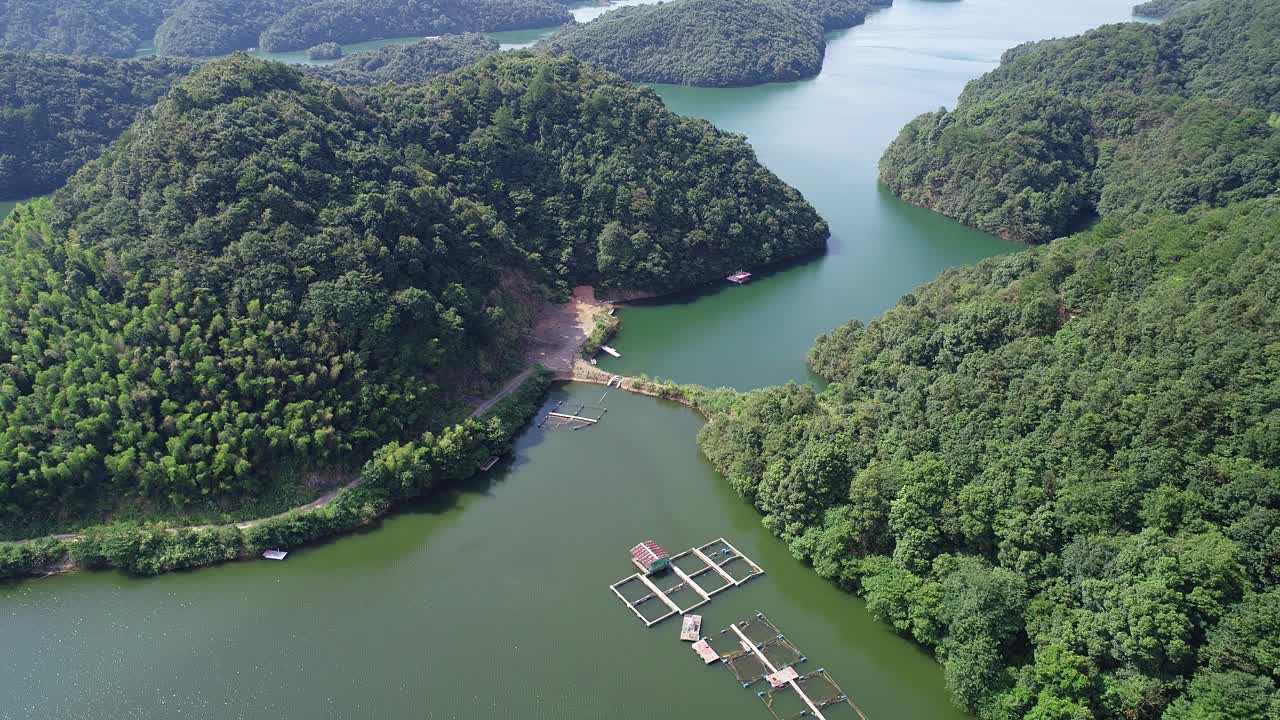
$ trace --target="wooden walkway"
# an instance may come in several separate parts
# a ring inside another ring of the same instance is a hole
[[[537,427],[541,428],[549,424],[552,430],[567,426],[573,430],[594,425],[600,422],[603,418],[607,408],[578,403],[576,408],[568,412],[561,412],[561,407],[565,402],[561,400],[537,422]],[[588,409],[596,412],[595,417],[585,414]]]
[[[764,666],[769,669],[771,675],[777,676],[779,669],[775,667],[753,642],[741,631],[736,623],[729,626],[740,638],[744,648],[753,652]],[[819,720],[826,720],[820,710],[796,682],[796,676],[793,670],[786,682],[801,697],[815,717]]]

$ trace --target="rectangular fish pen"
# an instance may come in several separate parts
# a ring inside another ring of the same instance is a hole
[[[566,429],[571,430],[576,430],[598,424],[602,419],[608,408],[582,403],[571,403],[566,405],[565,400],[560,400],[537,422],[537,427],[552,430]]]
[[[632,560],[642,571],[610,585],[611,589],[649,628],[675,615],[683,615],[711,601],[714,595],[730,588],[738,586],[764,572],[755,562],[741,553],[722,537],[668,558],[663,553],[662,562],[656,565],[657,556],[642,543],[632,549]]]
[[[744,688],[777,672],[777,668],[785,668],[807,661],[799,649],[762,615],[752,619],[740,622],[721,631],[721,636],[713,646],[726,648],[721,654],[722,662],[730,669]]]
[[[805,674],[797,676],[793,684],[789,682],[759,693],[767,708],[776,720],[793,720],[799,718],[815,717],[827,720],[866,719],[860,708],[848,697],[823,667]]]
[[[792,720],[796,718],[811,717],[820,720],[851,718],[866,720],[865,716],[823,667],[801,675],[795,666],[808,660],[786,636],[761,613],[757,613],[755,618],[732,624],[712,642],[712,648],[745,689],[763,680],[762,688],[756,692],[776,720]]]
[[[682,580],[672,584],[672,577],[652,579],[646,575],[637,573],[610,586],[614,593],[645,623],[646,627],[651,627],[673,616],[685,614],[707,603],[709,599]]]

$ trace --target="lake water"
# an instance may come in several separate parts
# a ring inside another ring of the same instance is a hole
[[[600,357],[601,368],[627,375],[645,374],[687,382],[744,389],[809,378],[804,355],[816,336],[852,318],[870,320],[894,304],[904,294],[943,270],[1020,247],[899,201],[877,182],[877,165],[882,152],[902,126],[921,113],[952,105],[966,81],[994,68],[1004,50],[1024,41],[1075,34],[1100,24],[1128,19],[1129,3],[1108,0],[1029,3],[1019,0],[899,0],[892,8],[872,14],[864,25],[830,34],[822,73],[809,81],[744,88],[718,89],[656,86],[669,107],[680,113],[705,118],[723,129],[745,134],[766,166],[806,195],[832,227],[831,247],[825,258],[780,272],[763,274],[748,286],[719,285],[652,304],[622,309],[623,331],[614,344],[623,358]]]
[[[559,387],[555,397],[609,407],[599,426],[574,432],[527,429],[509,463],[463,488],[396,515],[370,531],[295,550],[285,562],[245,562],[147,580],[97,572],[0,585],[0,719],[145,718],[677,718],[770,718],[754,690],[743,690],[723,667],[704,667],[680,640],[674,619],[648,630],[608,591],[609,584],[631,573],[626,548],[651,538],[675,552],[723,535],[763,566],[767,575],[719,595],[702,610],[708,635],[758,610],[766,613],[810,659],[801,670],[825,667],[873,720],[958,720],[933,659],[871,620],[860,601],[828,585],[794,560],[696,451],[697,417],[682,407],[591,386]],[[745,388],[806,377],[803,356],[815,334],[853,317],[869,319],[941,269],[1015,248],[898,202],[875,184],[875,160],[901,124],[920,112],[953,103],[964,82],[993,66],[1003,49],[1025,40],[1068,34],[1127,16],[1129,0],[1062,0],[1053,2],[901,0],[860,27],[831,36],[824,72],[811,82],[737,90],[658,89],[672,108],[747,135],[766,164],[806,194],[833,226],[833,248],[825,257],[768,275],[745,287],[720,287],[655,305],[625,308],[616,369]]]

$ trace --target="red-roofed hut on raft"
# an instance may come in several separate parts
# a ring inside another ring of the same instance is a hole
[[[630,550],[632,562],[638,567],[642,574],[650,574],[666,569],[670,564],[669,554],[652,540],[639,543]]]

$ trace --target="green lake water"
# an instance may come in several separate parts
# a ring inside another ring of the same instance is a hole
[[[1029,3],[1018,0],[900,0],[890,9],[872,14],[863,26],[830,34],[822,73],[810,81],[731,89],[655,86],[668,105],[678,113],[706,118],[720,128],[745,134],[766,166],[804,194],[830,224],[833,236],[826,257],[779,272],[763,272],[749,285],[738,287],[724,283],[657,302],[626,307],[620,313],[624,329],[613,344],[623,358],[599,357],[601,368],[627,375],[645,374],[687,382],[744,389],[809,378],[804,355],[816,336],[850,319],[870,320],[892,306],[903,294],[947,269],[1020,247],[899,201],[876,181],[879,157],[902,126],[921,113],[952,105],[965,82],[993,68],[1004,50],[1023,41],[1075,34],[1104,23],[1128,20],[1129,5],[1111,0]]]
[[[767,575],[719,595],[701,610],[708,635],[758,610],[766,613],[810,659],[801,670],[825,667],[874,720],[958,720],[933,659],[871,620],[860,601],[827,584],[794,560],[696,451],[697,416],[680,406],[612,391],[602,401],[610,409],[598,426],[575,432],[527,429],[510,461],[475,482],[397,514],[369,531],[293,551],[285,562],[243,562],[145,580],[112,573],[83,573],[0,586],[0,720],[167,718],[621,718],[769,718],[754,690],[743,690],[724,667],[704,667],[678,638],[676,620],[646,630],[607,588],[630,572],[626,549],[651,538],[675,552],[723,535],[763,566]],[[1031,4],[1014,0],[900,1],[858,28],[831,36],[824,73],[811,82],[729,91],[658,88],[672,108],[748,135],[763,161],[807,196],[833,225],[833,246],[827,256],[771,274],[744,288],[725,287],[624,311],[618,369],[747,388],[806,376],[802,358],[814,335],[851,317],[870,318],[943,268],[1011,250],[1011,246],[897,202],[875,185],[875,160],[900,125],[917,113],[952,103],[965,81],[992,67],[1003,49],[1025,40],[1069,34],[1127,15],[1130,0],[1061,0]],[[598,404],[604,388],[572,384],[555,390],[556,398]]]

